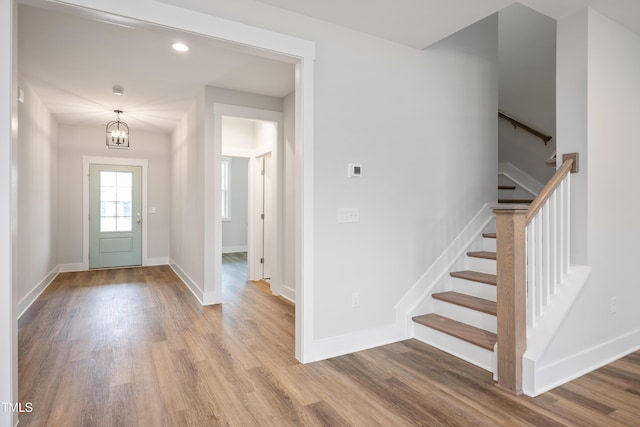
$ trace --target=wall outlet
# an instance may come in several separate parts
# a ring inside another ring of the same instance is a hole
[[[611,314],[615,314],[617,311],[617,298],[615,297],[611,297],[610,302],[610,312]]]
[[[352,308],[356,308],[360,306],[359,297],[359,293],[355,292],[353,293],[352,294]]]

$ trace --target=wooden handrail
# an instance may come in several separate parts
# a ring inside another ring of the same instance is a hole
[[[515,127],[519,127],[528,132],[542,139],[545,145],[552,139],[552,137],[534,129],[529,126],[506,114],[498,110],[498,116],[508,121]]]
[[[565,160],[565,161],[543,188],[542,190],[530,205],[525,218],[526,220],[526,225],[530,223],[532,219],[542,207],[546,201],[560,184],[565,177],[570,173],[574,162],[572,158]]]

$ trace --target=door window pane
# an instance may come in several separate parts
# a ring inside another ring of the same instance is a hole
[[[100,181],[102,186],[107,187],[116,187],[117,185],[117,172],[112,172],[102,171],[101,174]]]
[[[127,232],[132,231],[132,186],[133,172],[121,172],[101,171],[100,174],[100,232]]]
[[[114,217],[102,217],[100,223],[100,231],[103,232],[115,232],[116,230],[116,218]]]

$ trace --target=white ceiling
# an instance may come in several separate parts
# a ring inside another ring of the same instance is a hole
[[[260,3],[295,12],[417,48],[422,49],[451,34],[516,2],[512,0],[321,0],[255,0]],[[590,7],[611,18],[640,34],[640,0],[521,0],[517,2],[555,19],[559,19],[574,13],[585,7]],[[217,0],[193,1],[189,3],[215,3]],[[253,0],[235,0],[250,4]]]
[[[350,28],[413,47],[421,49],[461,29],[490,15],[511,4],[514,0],[321,0],[257,0],[263,3]]]
[[[137,22],[111,18],[106,22],[43,8],[19,5],[18,41],[19,69],[60,124],[100,126],[115,118],[114,109],[123,110],[122,119],[127,122],[132,130],[170,132],[206,85],[210,85],[282,98],[294,90],[295,65],[256,56],[219,41]],[[187,53],[176,53],[170,46],[176,41],[182,41],[191,47]],[[117,96],[112,93],[113,84],[124,86],[124,96]]]
[[[58,121],[63,124],[101,125],[114,118],[113,109],[125,110],[122,117],[134,129],[171,131],[202,88],[210,85],[279,97],[284,96],[294,90],[294,68],[292,64],[257,56],[253,52],[214,40],[120,18],[84,14],[79,9],[63,7],[43,0],[22,0],[38,7],[22,4],[19,9],[19,67]],[[277,15],[278,10],[288,10],[288,18],[302,14],[417,48],[423,48],[511,4],[511,0],[233,0],[155,0],[232,18],[236,14],[251,16],[261,22]],[[640,34],[640,0],[520,0],[523,4],[556,20],[589,6]],[[191,48],[187,54],[180,54],[171,50],[170,45],[177,40],[185,41]],[[125,96],[117,97],[110,92],[115,83],[125,87]]]

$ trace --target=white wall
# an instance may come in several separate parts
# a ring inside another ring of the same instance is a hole
[[[255,140],[255,122],[250,120],[234,117],[222,117],[222,156],[238,156],[251,157],[255,156],[256,147]]]
[[[18,210],[17,215],[19,239],[17,243],[17,266],[18,300],[29,304],[50,282],[57,272],[58,260],[58,203],[57,199],[58,185],[58,125],[40,99],[27,82],[23,79],[19,84],[24,92],[24,103],[19,103],[18,160]]]
[[[203,127],[203,122],[199,116],[198,109],[203,109],[204,94],[203,90],[201,101],[194,103],[171,135],[171,215],[170,240],[171,244],[170,255],[171,260],[199,287],[204,291],[204,244],[202,231],[204,226],[203,183],[203,153],[198,144],[198,129]]]
[[[640,299],[640,288],[635,280],[640,229],[636,214],[640,209],[640,198],[627,198],[629,184],[633,189],[640,180],[640,173],[636,160],[640,154],[636,125],[640,112],[638,97],[640,90],[640,37],[595,11],[588,10],[559,22],[559,41],[567,55],[558,71],[558,82],[567,85],[567,91],[559,98],[558,123],[566,121],[566,138],[559,139],[559,152],[565,152],[580,148],[580,172],[572,182],[572,190],[579,189],[578,207],[571,210],[581,218],[581,230],[586,234],[580,241],[581,258],[586,253],[586,263],[593,267],[592,273],[577,302],[543,358],[541,364],[561,363],[570,367],[565,374],[569,376],[578,375],[640,348],[640,321],[637,304]],[[576,118],[571,117],[568,97],[572,92],[577,93],[574,100]],[[611,313],[611,298],[615,298],[616,313]],[[587,100],[583,105],[576,104],[582,100]],[[560,100],[566,108],[560,108]]]
[[[221,153],[212,153],[214,129],[213,105],[219,103],[277,111],[282,111],[282,99],[213,87],[206,87],[171,135],[172,158],[171,174],[172,202],[171,233],[171,258],[180,275],[205,304],[217,303],[221,301],[221,289],[215,289],[214,276],[221,263],[214,255],[213,246],[215,235],[215,221],[205,222],[205,214],[209,215],[219,208],[219,201],[213,200],[213,191],[209,194],[204,194],[207,188],[212,189],[219,184],[220,177],[213,176],[213,162],[220,158]],[[209,182],[209,186],[205,187],[204,182]]]
[[[222,156],[247,157],[257,157],[272,151],[275,143],[274,139],[276,130],[274,122],[226,116],[222,116]],[[277,108],[282,109],[279,105]]]
[[[332,31],[327,38],[318,36],[318,59],[316,63],[316,102],[315,179],[316,185],[315,234],[316,270],[315,285],[316,338],[325,338],[393,324],[393,307],[487,201],[495,200],[497,180],[497,17],[493,16],[422,51],[416,51],[361,36]],[[337,224],[337,210],[342,207],[359,207],[361,222],[354,224]],[[363,176],[357,179],[347,178],[347,163],[363,164]],[[351,308],[351,295],[359,292],[360,308]]]
[[[555,168],[545,166],[545,160],[553,154],[557,138],[556,131],[556,21],[518,3],[499,11],[499,107],[503,112],[544,133],[554,137],[546,146],[541,139],[519,128],[515,129],[510,123],[503,119],[499,119],[499,162],[510,163],[542,183],[546,183],[555,172]]]
[[[230,212],[229,219],[222,222],[222,252],[230,252],[247,251],[247,245],[248,209],[249,191],[248,172],[249,159],[240,157],[232,157],[230,163],[230,184],[229,203]]]
[[[560,159],[563,153],[579,152],[581,173],[571,175],[571,263],[587,265],[587,238],[588,234],[587,223],[587,208],[588,162],[589,154],[587,148],[587,88],[588,80],[587,63],[588,53],[587,10],[581,12],[558,21],[557,39],[557,151]]]
[[[59,169],[58,173],[59,187],[59,213],[58,217],[59,233],[63,238],[59,239],[59,256],[60,264],[77,264],[83,262],[83,156],[148,159],[148,169],[147,198],[148,206],[156,208],[157,214],[147,214],[147,256],[151,263],[167,263],[169,255],[170,196],[168,191],[170,184],[170,139],[168,134],[153,132],[141,132],[131,129],[131,150],[111,150],[106,148],[104,128],[98,125],[92,127],[61,125],[59,132]]]
[[[216,3],[180,2],[181,7],[193,7],[202,11],[314,41],[318,50],[314,70],[314,183],[314,332],[316,340],[387,326],[393,322],[394,305],[424,272],[485,203],[496,199],[498,86],[497,77],[497,16],[492,17],[423,51],[413,49],[298,15],[290,14],[257,2],[220,5]],[[356,224],[337,224],[337,210],[341,207],[359,207],[361,222]],[[349,162],[361,162],[365,170],[361,179],[347,179],[346,170]],[[351,294],[359,291],[361,304],[358,309],[351,309]]]

